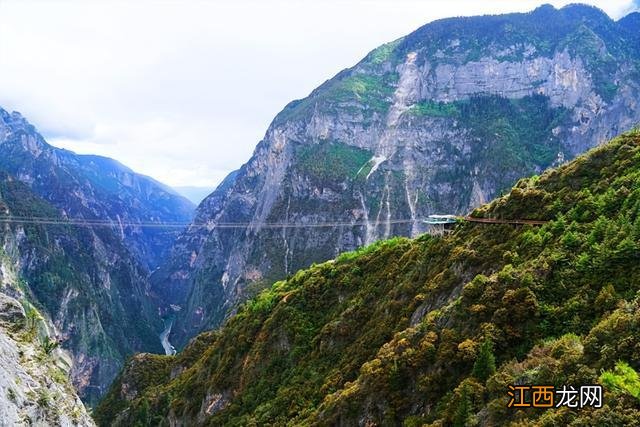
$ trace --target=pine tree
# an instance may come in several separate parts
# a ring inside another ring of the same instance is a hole
[[[465,384],[462,389],[460,396],[460,400],[456,409],[453,420],[453,427],[464,427],[466,426],[471,414],[471,401],[468,390],[468,386]]]
[[[474,377],[483,382],[485,382],[496,370],[495,358],[493,354],[493,343],[490,338],[486,338],[480,348],[479,353],[474,364],[472,373]]]

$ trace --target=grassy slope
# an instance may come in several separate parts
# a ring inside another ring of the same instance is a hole
[[[507,411],[506,386],[515,382],[578,385],[598,382],[603,369],[612,370],[618,360],[640,369],[640,311],[637,297],[640,286],[640,131],[634,130],[560,168],[519,182],[511,193],[477,210],[475,215],[510,218],[535,218],[552,220],[542,227],[464,224],[446,238],[397,239],[380,243],[298,273],[287,281],[280,282],[246,304],[220,331],[202,334],[176,358],[143,356],[136,358],[135,378],[148,378],[130,387],[131,373],[121,376],[96,412],[98,423],[108,426],[120,411],[122,425],[161,423],[169,415],[190,424],[229,425],[315,425],[373,423],[381,425],[461,424],[478,422],[500,424],[509,422],[590,425],[622,425],[640,421],[640,402],[621,388],[608,388],[603,409]],[[473,368],[483,342],[491,341],[498,371],[481,376]],[[167,365],[163,375],[144,374],[156,370],[159,363]],[[137,392],[126,400],[121,392],[124,386]]]

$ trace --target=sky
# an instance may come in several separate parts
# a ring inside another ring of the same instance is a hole
[[[355,64],[376,46],[396,39],[433,20],[444,17],[526,11],[546,2],[558,7],[576,1],[494,0],[238,0],[228,1],[168,0],[0,0],[0,107],[21,112],[53,145],[82,153],[99,154],[115,158],[131,168],[175,187],[185,186],[214,188],[227,174],[247,161],[275,115],[291,100],[305,97],[310,91],[343,69]],[[616,20],[640,6],[637,0],[582,1],[600,7]]]

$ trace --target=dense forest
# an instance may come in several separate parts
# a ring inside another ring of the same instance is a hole
[[[508,194],[474,211],[472,216],[509,219],[518,218],[548,220],[541,226],[460,222],[453,233],[440,238],[426,235],[414,240],[400,238],[380,242],[300,272],[249,300],[220,330],[199,335],[177,356],[140,355],[133,357],[94,415],[101,425],[168,425],[170,420],[185,424],[226,425],[493,425],[499,423],[525,425],[632,425],[640,419],[639,380],[636,372],[640,367],[640,250],[640,131],[634,130],[565,165],[521,181]],[[604,385],[604,405],[600,408],[508,408],[508,386],[516,384],[574,385],[597,384]]]

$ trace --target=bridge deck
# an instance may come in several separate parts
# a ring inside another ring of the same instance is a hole
[[[542,220],[520,219],[507,219],[485,218],[478,218],[469,216],[461,217],[461,219],[469,222],[491,224],[504,224],[527,225],[543,225],[549,222],[548,220]]]

